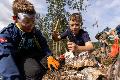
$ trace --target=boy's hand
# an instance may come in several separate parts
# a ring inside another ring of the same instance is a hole
[[[57,31],[53,31],[52,35],[52,39],[56,41],[58,40],[58,37],[59,35]]]
[[[76,45],[76,44],[72,42],[68,42],[67,45],[69,51],[76,52],[78,49],[78,45]]]

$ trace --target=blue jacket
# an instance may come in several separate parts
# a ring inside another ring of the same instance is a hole
[[[27,57],[39,57],[39,59],[41,59],[46,56],[49,55],[51,55],[51,51],[50,51],[48,46],[47,43],[46,39],[43,37],[41,32],[35,28],[34,29],[32,32],[28,33],[23,32],[17,28],[15,24],[12,23],[7,26],[9,27],[7,27],[2,30],[1,29],[0,36],[0,75],[9,77],[13,75],[19,75],[18,69],[15,64],[14,60],[16,56],[20,57],[18,56]]]

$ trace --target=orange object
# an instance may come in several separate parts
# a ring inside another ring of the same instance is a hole
[[[114,43],[111,48],[111,53],[110,51],[109,56],[113,58],[116,57],[116,56],[119,52],[119,40],[120,39],[116,38],[114,39]]]
[[[58,61],[56,60],[51,56],[49,56],[47,60],[48,60],[48,67],[51,71],[51,64],[57,71],[59,66],[60,65]]]

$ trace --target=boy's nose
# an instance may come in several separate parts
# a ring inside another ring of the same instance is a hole
[[[76,25],[74,25],[73,28],[76,28]]]

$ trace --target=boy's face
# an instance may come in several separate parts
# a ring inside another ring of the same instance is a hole
[[[73,34],[77,35],[75,34],[78,34],[81,26],[80,27],[80,22],[77,20],[71,20],[69,21],[70,29],[73,33]]]
[[[18,22],[20,23],[21,27],[21,29],[25,32],[31,32],[34,26],[35,16],[34,14],[32,15],[22,13],[18,13]]]

